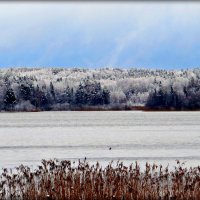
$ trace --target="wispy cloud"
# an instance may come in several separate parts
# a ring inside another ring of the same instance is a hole
[[[101,66],[121,66],[125,65],[130,66],[181,66],[185,67],[189,66],[199,65],[200,47],[200,4],[196,2],[127,2],[123,3],[119,2],[97,2],[93,3],[89,2],[47,2],[49,3],[41,2],[9,2],[11,3],[2,2],[0,5],[0,66],[27,65],[68,66],[87,65],[96,67]]]

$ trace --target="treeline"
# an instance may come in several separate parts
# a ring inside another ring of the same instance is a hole
[[[91,106],[95,106],[106,105],[110,103],[110,96],[109,92],[106,88],[102,88],[100,83],[95,81],[91,81],[87,79],[79,83],[78,87],[74,92],[74,89],[67,86],[66,88],[62,93],[58,93],[54,90],[54,86],[52,82],[50,82],[49,88],[40,88],[38,85],[35,87],[28,82],[19,84],[15,92],[9,85],[6,87],[6,91],[1,105],[1,110],[7,110],[5,111],[16,110],[25,110],[29,111],[40,110],[68,110],[73,107]]]
[[[150,94],[147,100],[146,106],[150,108],[167,109],[171,109],[186,110],[184,109],[193,110],[200,109],[200,79],[194,79],[193,77],[189,80],[188,84],[181,89],[181,92],[174,89],[173,85],[169,85],[167,89],[162,86],[162,82],[159,83],[159,87],[152,92]]]
[[[188,109],[200,109],[200,68],[185,70],[159,70],[137,69],[113,69],[109,68],[93,69],[81,69],[75,68],[71,69],[57,68],[49,68],[45,69],[35,68],[19,68],[17,69],[4,69],[0,70],[0,110],[11,111],[26,111],[49,110],[67,110],[80,109],[88,107],[112,109],[113,108],[125,109],[126,108],[132,108],[135,106],[143,106],[152,109],[177,109],[181,110]]]

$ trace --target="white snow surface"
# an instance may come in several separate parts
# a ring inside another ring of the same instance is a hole
[[[34,167],[40,163],[41,159],[45,159],[54,158],[76,160],[86,158],[92,163],[98,161],[104,165],[113,160],[115,161],[120,160],[126,163],[131,163],[137,160],[143,165],[146,161],[164,164],[170,163],[171,165],[175,164],[175,160],[178,159],[182,161],[186,161],[186,165],[191,166],[197,166],[200,162],[200,112],[152,112],[130,111],[103,111],[99,112],[94,111],[90,112],[78,111],[64,111],[62,112],[14,113],[0,113],[0,167],[13,167],[22,164],[28,165]]]

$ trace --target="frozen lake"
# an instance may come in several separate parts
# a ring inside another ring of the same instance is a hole
[[[0,113],[0,167],[11,167],[22,164],[33,166],[37,165],[41,159],[46,158],[70,159],[75,160],[86,157],[92,162],[97,160],[103,163],[113,160],[121,160],[128,163],[137,160],[141,163],[147,161],[161,163],[175,163],[175,159],[179,159],[182,161],[187,161],[187,165],[200,165],[200,112],[151,112],[129,111],[90,112],[67,112],[49,112],[27,113]]]

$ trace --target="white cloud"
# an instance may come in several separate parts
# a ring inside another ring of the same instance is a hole
[[[116,45],[112,52],[108,65],[115,66],[119,61],[122,53],[129,48],[132,44],[137,50],[132,56],[133,62],[135,58],[135,60],[142,59],[149,56],[162,47],[167,45],[167,43],[173,43],[173,45],[180,47],[192,47],[198,40],[200,32],[199,25],[200,27],[200,4],[196,3],[186,3],[186,4],[178,2],[174,3],[165,2],[165,3],[158,2],[150,3],[150,4],[143,2],[143,5],[138,6],[138,11],[135,6],[136,11],[135,15],[130,15],[130,19],[135,19],[137,24],[137,28],[134,27],[133,29],[127,32],[116,41]]]
[[[22,48],[27,47],[37,49],[41,43],[46,49],[46,56],[50,55],[53,56],[53,51],[66,46],[73,48],[73,43],[78,40],[82,45],[89,46],[95,43],[98,50],[99,44],[103,42],[111,44],[111,52],[104,52],[110,56],[110,60],[106,54],[103,58],[108,65],[114,65],[118,63],[124,51],[130,48],[136,47],[137,51],[133,53],[133,60],[141,59],[145,55],[147,56],[160,48],[161,45],[171,42],[180,47],[188,47],[192,48],[194,44],[199,37],[200,17],[200,4],[196,2],[108,2],[48,2],[0,2],[0,52],[5,50]],[[45,59],[44,55],[40,60]]]

